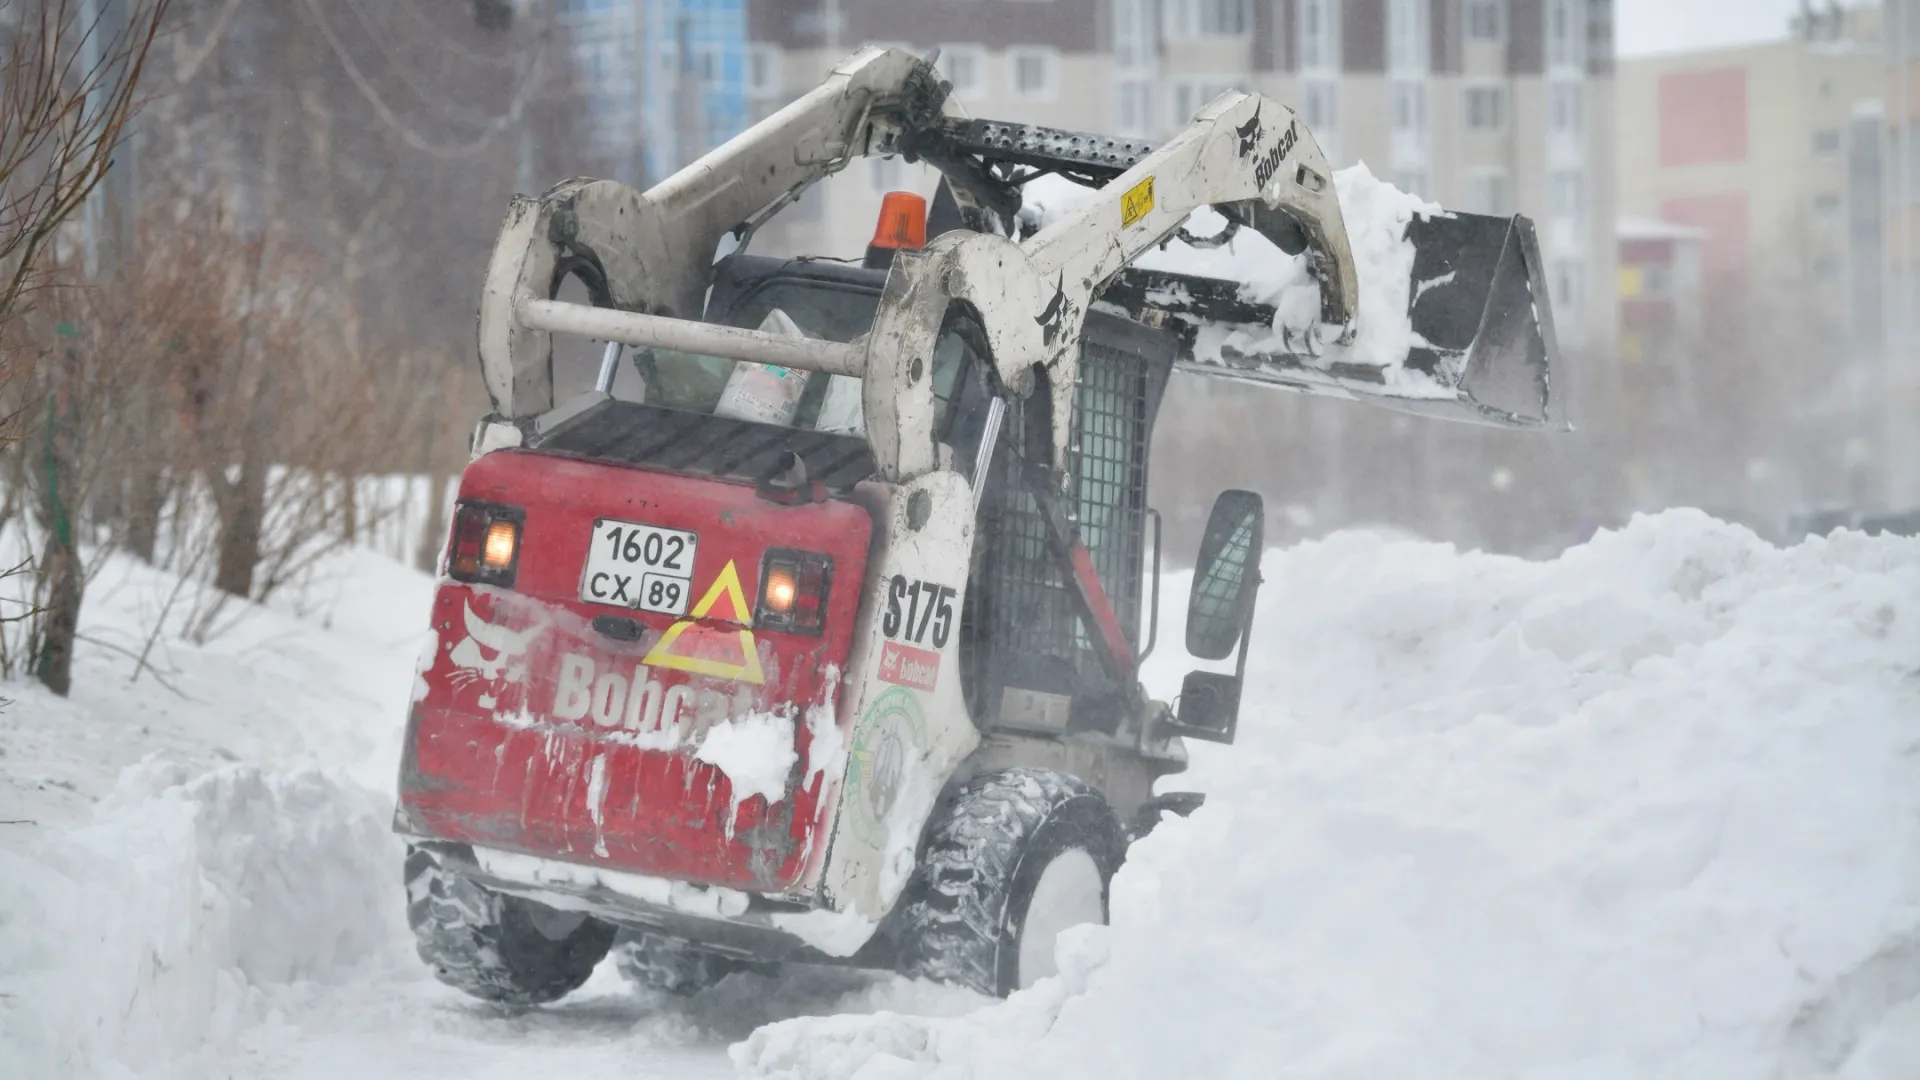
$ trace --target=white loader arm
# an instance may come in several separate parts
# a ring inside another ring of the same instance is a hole
[[[507,419],[534,417],[553,407],[549,329],[529,325],[519,312],[530,301],[550,301],[567,275],[576,275],[584,282],[596,307],[698,321],[716,249],[723,235],[773,210],[887,138],[903,123],[929,123],[942,112],[944,95],[933,69],[909,53],[869,48],[841,63],[821,85],[643,193],[618,182],[577,178],[563,181],[539,197],[516,196],[493,249],[480,304],[479,349],[483,375],[497,415]]]
[[[1229,92],[1209,104],[1186,129],[1162,146],[953,115],[932,65],[903,51],[866,49],[844,63],[818,88],[643,194],[608,181],[567,180],[537,199],[516,198],[495,246],[480,308],[480,358],[497,420],[523,425],[553,408],[550,332],[861,377],[867,437],[881,476],[897,481],[939,468],[932,375],[935,346],[957,304],[982,328],[1002,385],[1023,394],[1041,377],[1052,400],[1053,467],[1064,471],[1084,322],[1094,298],[1181,336],[1185,371],[1252,384],[1359,399],[1474,423],[1530,427],[1552,422],[1550,369],[1558,352],[1536,239],[1529,221],[1453,213],[1416,217],[1402,238],[1413,250],[1406,310],[1362,312],[1354,256],[1326,157],[1290,108],[1256,94]],[[855,156],[896,153],[940,168],[968,220],[919,251],[897,254],[869,334],[849,344],[804,340],[700,322],[717,243],[731,229],[749,237],[760,222]],[[1203,205],[1298,257],[1319,284],[1318,326],[1299,336],[1230,281],[1139,271],[1130,263],[1171,239]],[[1085,201],[1022,242],[1000,235],[1026,181],[1051,172],[1098,189]],[[1409,322],[1405,356],[1390,359],[1413,376],[1390,381],[1379,366],[1343,364],[1320,353],[1320,344],[1353,342],[1362,319]],[[1246,327],[1250,350],[1215,349],[1203,363],[1194,345],[1203,331],[1218,339]],[[593,306],[551,300],[569,273],[586,281]]]
[[[1044,370],[1053,400],[1054,466],[1065,466],[1082,327],[1091,302],[1122,269],[1175,234],[1195,210],[1209,205],[1252,226],[1289,251],[1311,250],[1311,266],[1321,285],[1321,320],[1349,339],[1359,313],[1355,266],[1326,158],[1291,109],[1258,95],[1236,92],[1216,98],[1184,131],[1099,188],[1092,198],[1022,243],[985,233],[950,233],[935,240],[920,257],[899,257],[869,338],[864,399],[870,438],[883,474],[909,476],[934,468],[935,447],[919,434],[932,428],[933,388],[914,358],[930,358],[950,303],[964,302],[978,312],[1003,383],[1024,392],[1037,369]]]

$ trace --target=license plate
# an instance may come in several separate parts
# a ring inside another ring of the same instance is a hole
[[[580,590],[581,600],[671,615],[683,615],[687,610],[698,538],[695,532],[662,528],[644,524],[603,518],[595,521]]]

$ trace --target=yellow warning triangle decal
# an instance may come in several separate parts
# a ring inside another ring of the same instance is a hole
[[[643,660],[644,664],[762,685],[764,678],[752,632],[744,629],[737,632],[742,661],[737,663],[675,653],[672,648],[689,628],[696,628],[695,620],[708,616],[720,598],[724,595],[732,605],[734,621],[745,622],[751,618],[734,562],[730,560],[686,618],[673,623]]]

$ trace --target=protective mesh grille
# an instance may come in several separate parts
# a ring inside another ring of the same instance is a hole
[[[1071,694],[1105,680],[1093,637],[1079,619],[1069,581],[1049,550],[1046,521],[1034,497],[1014,479],[1023,473],[1026,453],[1043,460],[1046,440],[1022,438],[1029,425],[1021,402],[1009,410],[997,459],[996,493],[983,520],[983,572],[975,577],[968,608],[981,613],[975,647],[992,651],[1002,684]],[[1137,645],[1140,612],[1149,375],[1148,361],[1134,354],[1088,342],[1083,349],[1069,457],[1072,505],[1094,566],[1129,640]]]
[[[1081,535],[1128,639],[1137,645],[1142,584],[1140,574],[1144,528],[1148,424],[1146,419],[1148,378],[1147,362],[1136,354],[1090,342],[1085,346],[1076,395],[1075,440],[1070,456]]]

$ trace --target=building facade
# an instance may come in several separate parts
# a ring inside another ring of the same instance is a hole
[[[1538,222],[1563,341],[1576,348],[1611,349],[1615,311],[1611,0],[967,0],[752,0],[749,17],[756,112],[763,113],[815,84],[838,58],[868,43],[940,50],[940,66],[970,113],[1075,129],[1164,139],[1219,93],[1236,88],[1264,92],[1299,109],[1336,168],[1364,161],[1380,176],[1452,208],[1492,213],[1526,213]],[[886,162],[866,165],[865,178],[831,183],[778,238],[798,251],[856,256],[888,185],[931,189],[931,174]]]
[[[1698,404],[1695,427],[1715,431],[1721,487],[1776,518],[1815,504],[1907,503],[1920,493],[1899,494],[1899,442],[1914,425],[1884,417],[1903,395],[1889,338],[1906,306],[1887,299],[1897,272],[1897,242],[1890,245],[1887,149],[1899,135],[1888,120],[1889,51],[1882,8],[1807,3],[1773,43],[1636,58],[1619,66],[1621,212],[1704,231],[1701,257],[1707,330],[1692,358],[1697,384],[1710,387]],[[1702,472],[1712,454],[1704,448],[1692,462]],[[1657,402],[1635,401],[1635,410],[1654,409]]]
[[[1920,505],[1920,313],[1915,306],[1920,297],[1920,0],[1888,0],[1886,11],[1884,107],[1881,118],[1885,133],[1885,192],[1887,209],[1884,260],[1887,271],[1883,303],[1887,341],[1885,411],[1882,427],[1886,447],[1888,503],[1896,508]]]
[[[1878,8],[1825,10],[1796,20],[1790,35],[1772,43],[1633,59],[1619,66],[1621,213],[1701,228],[1708,233],[1704,254],[1710,304],[1730,312],[1747,303],[1803,303],[1820,337],[1862,348],[1878,348],[1880,268],[1855,259],[1856,247],[1864,243],[1870,257],[1882,231],[1877,183],[1878,161],[1881,136],[1873,117],[1884,90]]]
[[[745,0],[555,0],[556,20],[570,47],[581,97],[590,116],[593,152],[617,178],[644,188],[744,129],[749,119],[747,24]]]

